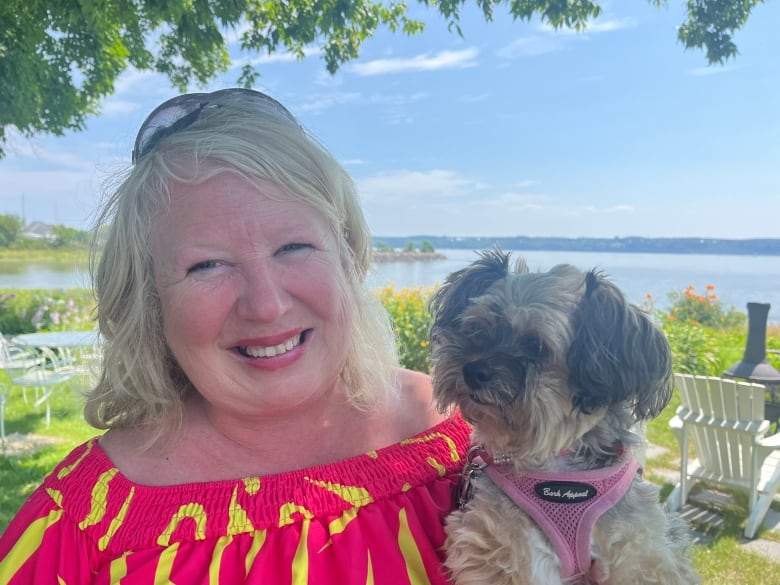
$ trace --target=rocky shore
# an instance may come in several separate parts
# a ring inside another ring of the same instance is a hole
[[[379,252],[374,252],[372,258],[375,263],[394,262],[432,261],[441,260],[445,260],[446,256],[437,252],[394,252],[381,251]]]

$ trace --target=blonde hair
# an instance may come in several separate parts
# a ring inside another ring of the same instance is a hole
[[[159,437],[167,428],[180,428],[185,397],[195,390],[167,347],[163,333],[160,301],[154,284],[150,246],[153,223],[166,207],[172,182],[198,183],[221,173],[234,173],[250,181],[267,181],[275,184],[294,199],[310,205],[326,219],[336,240],[345,277],[344,306],[352,312],[348,354],[341,374],[351,403],[366,410],[395,391],[391,379],[392,368],[398,364],[395,342],[388,314],[364,282],[371,263],[371,238],[352,180],[333,156],[288,113],[272,100],[252,100],[241,94],[224,96],[214,107],[204,108],[195,122],[166,136],[133,167],[105,203],[96,223],[91,262],[99,329],[105,341],[103,366],[96,387],[86,395],[85,420],[98,428],[124,427],[140,424],[156,425]]]

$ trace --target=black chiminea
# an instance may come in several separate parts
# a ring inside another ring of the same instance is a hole
[[[749,320],[746,347],[742,360],[724,372],[724,376],[736,378],[743,378],[753,382],[770,385],[780,384],[780,372],[766,361],[766,336],[767,320],[770,304],[766,303],[747,302]]]
[[[766,361],[766,335],[767,321],[770,304],[766,303],[748,302],[747,306],[748,312],[748,331],[746,347],[742,360],[732,366],[723,373],[724,377],[741,378],[749,381],[766,385],[769,391],[768,401],[765,406],[767,417],[773,420],[780,420],[780,372]]]

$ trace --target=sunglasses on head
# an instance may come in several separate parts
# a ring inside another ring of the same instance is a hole
[[[282,104],[273,98],[259,91],[241,88],[231,88],[208,93],[190,93],[177,96],[164,102],[154,109],[142,124],[136,137],[132,154],[132,165],[136,164],[156,147],[162,140],[178,131],[191,125],[200,117],[204,110],[223,107],[228,104],[239,101],[249,103],[253,102],[268,105],[297,125],[297,120]]]

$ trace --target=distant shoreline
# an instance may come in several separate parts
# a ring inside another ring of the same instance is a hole
[[[594,238],[532,237],[523,236],[507,237],[461,237],[416,235],[404,237],[374,237],[374,242],[383,244],[392,248],[402,248],[410,244],[419,247],[423,241],[437,249],[460,249],[483,250],[498,246],[505,250],[535,251],[671,254],[740,255],[763,256],[780,256],[780,239],[741,239],[685,238],[655,238],[633,237]]]
[[[409,262],[446,260],[446,255],[436,252],[399,252],[375,251],[372,256],[373,261],[377,263],[390,262]]]

